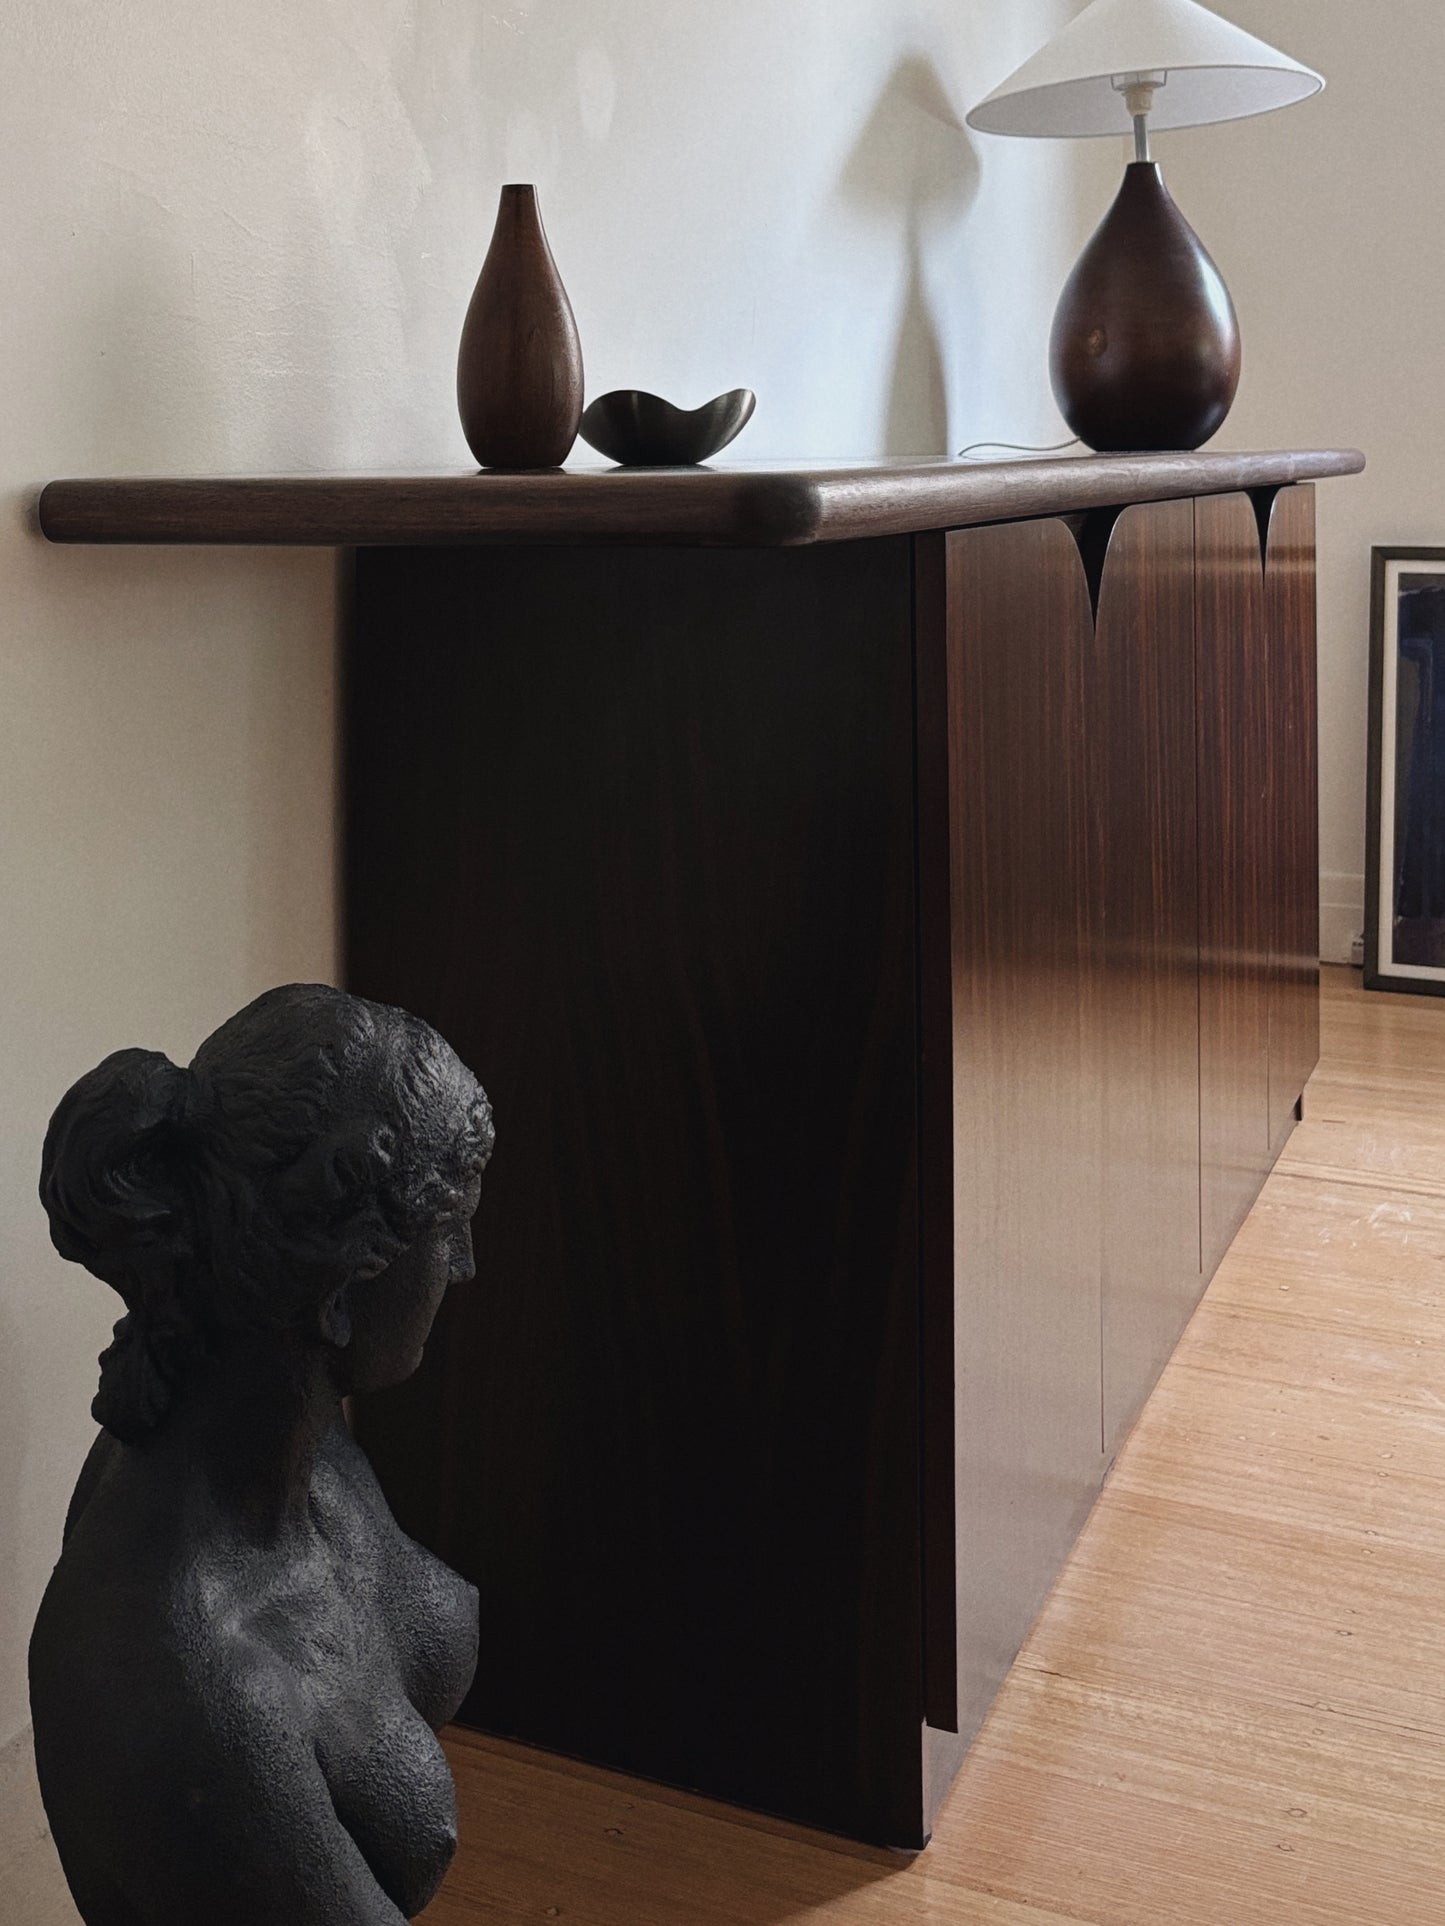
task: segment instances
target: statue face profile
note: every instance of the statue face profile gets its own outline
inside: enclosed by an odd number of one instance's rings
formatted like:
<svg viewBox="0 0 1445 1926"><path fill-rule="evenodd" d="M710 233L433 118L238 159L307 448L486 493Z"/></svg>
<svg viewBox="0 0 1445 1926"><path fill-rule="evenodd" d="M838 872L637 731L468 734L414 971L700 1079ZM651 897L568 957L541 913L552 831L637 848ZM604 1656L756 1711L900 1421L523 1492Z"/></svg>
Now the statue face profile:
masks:
<svg viewBox="0 0 1445 1926"><path fill-rule="evenodd" d="M401 1532L342 1418L342 1399L398 1383L416 1370L446 1291L474 1276L470 1226L494 1139L490 1105L478 1081L432 1028L409 1014L317 985L291 985L260 997L208 1038L186 1070L152 1050L109 1056L65 1093L45 1138L40 1189L57 1249L112 1287L124 1302L92 1410L103 1429L77 1483L60 1555L31 1638L31 1697L41 1789L66 1874L86 1926L249 1926L263 1918L309 1926L384 1925L420 1912L441 1882L455 1845L455 1793L434 1731L454 1715L476 1668L476 1592Z"/></svg>
<svg viewBox="0 0 1445 1926"><path fill-rule="evenodd" d="M480 1172L469 1179L457 1211L435 1221L375 1279L356 1287L352 1295L351 1322L345 1374L347 1391L362 1394L402 1382L417 1369L435 1318L450 1287L472 1281L475 1275L470 1224L480 1198Z"/></svg>

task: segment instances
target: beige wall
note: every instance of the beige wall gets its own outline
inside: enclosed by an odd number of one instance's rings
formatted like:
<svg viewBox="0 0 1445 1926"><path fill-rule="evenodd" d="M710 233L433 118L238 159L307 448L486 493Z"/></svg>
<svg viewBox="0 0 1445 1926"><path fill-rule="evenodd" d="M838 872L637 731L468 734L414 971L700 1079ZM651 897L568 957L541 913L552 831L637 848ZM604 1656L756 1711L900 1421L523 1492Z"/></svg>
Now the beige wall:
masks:
<svg viewBox="0 0 1445 1926"><path fill-rule="evenodd" d="M641 383L691 403L741 381L759 390L759 414L738 454L939 452L973 437L1057 438L1042 362L1048 317L1080 235L1075 193L1095 162L1078 149L1003 142L975 150L958 116L1069 14L1069 0L481 0L193 0L11 0L0 82L0 420L5 513L0 533L0 1746L25 1722L24 1646L87 1441L95 1359L116 1308L104 1289L51 1255L33 1189L44 1121L65 1084L111 1048L145 1042L186 1058L210 1026L268 983L333 972L333 562L327 554L57 550L37 542L27 520L35 484L60 473L460 463L451 391L455 340L503 178L535 178L583 334L591 389Z"/></svg>
<svg viewBox="0 0 1445 1926"><path fill-rule="evenodd" d="M1445 11L1436 0L1392 0L1386 7L1353 0L1224 0L1229 17L1324 72L1328 89L1312 103L1257 120L1163 137L1158 146L1175 196L1217 260L1237 303L1246 347L1241 394L1220 446L1357 444L1370 458L1366 476L1319 489L1323 953L1342 961L1363 917L1369 549L1386 540L1445 545L1445 497L1438 460L1445 433L1445 390L1438 378L1445 311L1445 177L1439 158L1439 90L1445 75Z"/></svg>

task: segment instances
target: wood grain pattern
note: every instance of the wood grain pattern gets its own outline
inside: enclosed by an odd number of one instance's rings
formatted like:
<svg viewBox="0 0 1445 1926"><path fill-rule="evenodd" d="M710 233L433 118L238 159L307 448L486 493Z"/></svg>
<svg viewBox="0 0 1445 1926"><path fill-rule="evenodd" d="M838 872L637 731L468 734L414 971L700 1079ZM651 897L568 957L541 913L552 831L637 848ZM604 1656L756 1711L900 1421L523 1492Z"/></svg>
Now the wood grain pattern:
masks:
<svg viewBox="0 0 1445 1926"><path fill-rule="evenodd" d="M1197 661L1202 1255L1205 1274L1212 1273L1257 1194L1270 1165L1268 1057L1274 917L1269 823L1271 664L1259 527L1250 497L1238 493L1196 502Z"/></svg>
<svg viewBox="0 0 1445 1926"><path fill-rule="evenodd" d="M1295 487L1280 491L1270 503L1266 581L1266 611L1271 653L1270 847L1276 866L1270 1020L1269 1130L1276 1152L1293 1127L1295 1108L1319 1056L1319 829L1314 488Z"/></svg>
<svg viewBox="0 0 1445 1926"><path fill-rule="evenodd" d="M1435 1389L1445 1377L1445 1123L1445 1021L1430 1000L1361 993L1358 975L1334 968L1325 974L1323 1053L1307 1112L1123 1452L1075 1554L1003 1690L926 1853L910 1863L748 1820L745 1815L461 1734L449 1747L459 1786L462 1848L426 1926L510 1926L530 1918L590 1926L768 1926L787 1920L907 1926L925 1920L1016 1926L1428 1926L1439 1919L1445 1785L1445 1435Z"/></svg>
<svg viewBox="0 0 1445 1926"><path fill-rule="evenodd" d="M480 1586L483 1664L465 1716L489 1729L888 1843L918 1846L922 1833L911 559L902 542L780 556L600 552L361 553L348 697L348 983L433 1021L487 1081L499 1137L476 1230L479 1285L448 1305L417 1379L362 1406L360 1429L402 1523Z"/></svg>
<svg viewBox="0 0 1445 1926"><path fill-rule="evenodd" d="M662 545L785 546L905 534L1355 473L1365 464L1356 450L1061 458L976 464L940 461L726 467L650 472L581 469L543 474L466 473L73 479L51 482L38 499L38 527L58 542L367 545L503 544L600 542Z"/></svg>
<svg viewBox="0 0 1445 1926"><path fill-rule="evenodd" d="M1105 557L1094 636L1088 659L1087 731L1094 842L1090 899L1096 927L1103 1104L1102 1334L1104 1446L1112 1454L1156 1381L1203 1289L1200 1258L1199 1015L1196 783L1194 510L1189 502L1130 508L1114 522Z"/></svg>
<svg viewBox="0 0 1445 1926"><path fill-rule="evenodd" d="M1096 1493L1102 1470L1099 1391L1102 1100L1089 901L1091 825L1085 740L1085 678L1093 625L1084 569L1072 531L1058 520L972 530L947 537L947 792L951 928L958 1735L930 1734L930 1786L937 1793L977 1729Z"/></svg>

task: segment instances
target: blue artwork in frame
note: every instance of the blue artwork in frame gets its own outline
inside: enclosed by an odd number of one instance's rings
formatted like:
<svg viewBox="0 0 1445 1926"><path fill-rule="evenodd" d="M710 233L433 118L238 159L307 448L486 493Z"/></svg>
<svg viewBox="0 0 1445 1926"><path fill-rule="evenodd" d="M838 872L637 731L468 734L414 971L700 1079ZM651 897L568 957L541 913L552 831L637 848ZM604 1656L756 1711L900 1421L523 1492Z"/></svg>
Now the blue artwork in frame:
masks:
<svg viewBox="0 0 1445 1926"><path fill-rule="evenodd" d="M1445 995L1445 549L1376 548L1373 552L1368 825L1366 876L1365 983L1370 988Z"/></svg>

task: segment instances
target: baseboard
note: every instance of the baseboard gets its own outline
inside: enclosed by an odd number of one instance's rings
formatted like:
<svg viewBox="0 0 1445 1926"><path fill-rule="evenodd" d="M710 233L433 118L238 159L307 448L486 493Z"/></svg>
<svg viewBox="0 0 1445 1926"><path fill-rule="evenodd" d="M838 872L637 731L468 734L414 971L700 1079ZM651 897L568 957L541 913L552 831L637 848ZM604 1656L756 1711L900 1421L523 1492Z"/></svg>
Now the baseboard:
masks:
<svg viewBox="0 0 1445 1926"><path fill-rule="evenodd" d="M1320 953L1322 962L1351 964L1353 944L1362 931L1364 922L1364 877L1337 873L1322 873L1320 881Z"/></svg>
<svg viewBox="0 0 1445 1926"><path fill-rule="evenodd" d="M0 1750L0 1915L23 1926L81 1926L75 1910L52 1842L36 1780L30 1730L27 1726Z"/></svg>

